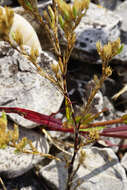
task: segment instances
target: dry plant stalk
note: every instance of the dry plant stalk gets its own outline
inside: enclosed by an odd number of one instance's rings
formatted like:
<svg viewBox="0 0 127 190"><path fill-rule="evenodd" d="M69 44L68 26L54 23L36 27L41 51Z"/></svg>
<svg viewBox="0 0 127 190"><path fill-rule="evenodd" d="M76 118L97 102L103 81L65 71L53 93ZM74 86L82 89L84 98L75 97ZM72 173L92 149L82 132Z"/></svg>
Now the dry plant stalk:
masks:
<svg viewBox="0 0 127 190"><path fill-rule="evenodd" d="M3 190L7 190L5 185L1 177L0 178L0 182L2 186Z"/></svg>
<svg viewBox="0 0 127 190"><path fill-rule="evenodd" d="M41 152L40 152L33 146L32 142L28 139L26 138L28 137L23 137L20 141L19 138L19 130L17 125L15 124L14 123L14 128L13 130L9 130L7 125L8 125L7 121L7 117L5 113L3 112L2 111L2 115L0 119L0 148L2 148L2 149L7 147L8 146L14 147L15 149L15 153L17 152L21 152L29 154L39 155L43 157L46 157L50 159L54 159L58 161L60 161L60 159L56 157L49 154L45 154ZM30 145L29 146L31 150L28 150L26 147L26 145Z"/></svg>
<svg viewBox="0 0 127 190"><path fill-rule="evenodd" d="M0 39L3 39L8 41L9 37L9 35L10 29L13 23L14 12L13 11L11 8L5 7L5 8L4 10L1 6L0 9Z"/></svg>
<svg viewBox="0 0 127 190"><path fill-rule="evenodd" d="M69 162L68 171L68 177L66 186L66 190L70 190L73 178L79 167L85 157L85 153L81 152L81 155L78 167L74 171L74 164L78 151L81 147L81 144L79 144L79 133L85 129L80 128L84 124L89 124L89 121L93 121L96 117L91 118L91 115L88 115L92 101L97 92L101 87L107 77L109 77L112 73L109 63L113 56L117 55L121 51L120 38L113 42L110 42L102 47L101 43L99 42L96 43L98 53L102 61L102 75L100 79L96 76L94 76L95 87L92 90L87 103L83 112L79 118L77 119L74 112L73 106L68 93L66 80L67 78L67 64L74 46L76 40L76 36L75 29L79 24L82 18L86 13L89 6L89 0L74 0L74 4L68 4L63 0L52 0L52 6L48 6L48 10L43 12L43 17L41 17L37 8L37 0L19 0L19 3L23 6L25 10L29 11L42 25L46 31L52 44L58 63L57 65L52 65L52 69L55 75L55 77L48 74L43 71L37 63L38 52L33 46L29 55L23 47L23 43L20 35L20 31L16 31L16 33L12 35L14 39L20 48L20 51L18 48L14 47L29 59L33 64L36 68L39 74L51 81L61 92L65 98L65 106L67 122L66 123L67 127L69 127L70 123L73 124L74 130L74 149L72 157ZM88 132L88 136L86 140L86 145L98 139L99 137L98 129L93 129ZM31 143L25 137L16 147L24 151L24 144L29 143L32 149L34 154L39 153L34 148ZM64 36L66 40L66 46L63 50L61 46L58 35L59 28L64 31ZM11 25L7 25L7 32L5 32L6 36L5 40L9 41L7 37L8 37L8 31ZM3 26L0 19L0 26L4 27ZM53 140L48 136L51 142ZM15 143L15 137L12 142ZM13 14L10 10L10 14L13 15ZM3 129L5 134L6 129ZM6 14L8 17L8 10ZM25 152L29 153L29 151L25 151ZM87 116L87 118L83 118Z"/></svg>

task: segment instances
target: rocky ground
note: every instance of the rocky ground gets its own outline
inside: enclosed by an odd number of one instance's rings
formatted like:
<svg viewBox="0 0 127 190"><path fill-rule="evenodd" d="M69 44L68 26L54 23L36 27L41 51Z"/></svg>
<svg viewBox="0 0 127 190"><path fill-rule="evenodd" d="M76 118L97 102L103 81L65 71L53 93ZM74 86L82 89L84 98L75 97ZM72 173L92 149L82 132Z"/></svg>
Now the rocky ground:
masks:
<svg viewBox="0 0 127 190"><path fill-rule="evenodd" d="M119 97L117 101L112 100L112 96L120 90L127 82L126 72L127 68L127 23L126 19L127 15L127 1L113 0L95 0L91 4L86 16L83 19L76 31L77 35L77 40L68 67L68 88L71 99L75 106L75 110L78 111L82 107L88 96L90 88L92 84L92 79L94 74L101 76L101 64L96 49L96 41L100 39L103 44L120 37L124 47L123 52L112 60L111 65L113 72L112 76L106 80L102 88L95 97L92 107L92 111L95 113L106 107L108 108L108 112L100 116L99 120L103 120L114 119L127 112L127 91ZM0 42L0 106L14 106L28 108L40 112L49 114L58 110L62 102L63 98L52 85L48 84L39 77L37 78L34 70L32 70L28 62L26 65L26 60L14 50L6 43ZM13 149L9 148L5 150L0 149L0 175L5 184L7 190L65 190L65 186L67 174L67 170L64 157L68 156L60 152L45 139L40 137L36 130L25 129L21 126L21 136L24 134L33 141L37 143L37 147L39 150L43 147L43 152L48 153L49 149L52 154L57 153L57 157L62 158L62 163L54 160L43 159L39 156L35 156L33 157L20 154L15 156ZM118 147L112 148L106 148L101 144L95 144L91 147L84 148L87 156L83 164L78 171L73 183L72 190L100 190L127 190L127 156L126 149L120 151ZM21 125L29 128L33 127L33 123L27 123L20 117L10 115L10 118ZM46 60L43 64L43 68L48 62L56 61L47 53L43 52L41 58ZM14 7L18 6L16 1L7 0L4 1L0 0L0 5L8 5ZM52 136L56 137L65 141L69 138L69 135L64 135L56 132L52 132ZM36 29L40 39L43 50L48 50L47 46L45 46L43 42L44 38L41 33L38 32L39 28L37 25ZM44 0L40 1L40 10L42 10L42 5L46 6L48 1ZM117 144L121 142L119 139L115 139L110 138L110 142ZM28 16L28 20L35 26L34 21ZM106 8L104 8L97 6L97 2ZM81 185L76 188L76 184L80 181ZM15 10L23 15L22 10ZM52 105L53 101L57 104ZM48 103L45 105L42 103L44 102ZM10 129L12 124L10 120ZM71 152L73 150L67 150Z"/></svg>

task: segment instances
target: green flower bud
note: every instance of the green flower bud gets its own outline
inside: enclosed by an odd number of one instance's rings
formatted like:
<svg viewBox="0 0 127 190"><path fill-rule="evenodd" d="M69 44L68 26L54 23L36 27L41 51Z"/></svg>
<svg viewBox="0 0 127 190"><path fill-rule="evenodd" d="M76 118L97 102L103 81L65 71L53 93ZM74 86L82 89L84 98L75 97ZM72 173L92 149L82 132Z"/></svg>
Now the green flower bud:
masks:
<svg viewBox="0 0 127 190"><path fill-rule="evenodd" d="M73 6L73 15L75 19L77 15L77 10L75 6Z"/></svg>
<svg viewBox="0 0 127 190"><path fill-rule="evenodd" d="M62 16L60 14L59 17L59 22L62 29L64 28L64 21Z"/></svg>
<svg viewBox="0 0 127 190"><path fill-rule="evenodd" d="M55 19L55 16L53 11L51 7L52 6L48 6L48 10L52 21Z"/></svg>

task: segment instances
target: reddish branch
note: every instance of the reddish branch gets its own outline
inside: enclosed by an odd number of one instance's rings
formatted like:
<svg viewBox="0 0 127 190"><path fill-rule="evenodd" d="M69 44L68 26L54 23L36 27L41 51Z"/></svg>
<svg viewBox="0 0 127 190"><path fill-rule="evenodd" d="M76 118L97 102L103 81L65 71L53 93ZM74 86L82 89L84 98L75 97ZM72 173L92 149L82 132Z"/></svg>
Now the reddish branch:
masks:
<svg viewBox="0 0 127 190"><path fill-rule="evenodd" d="M25 118L26 119L30 120L39 124L40 124L51 127L57 128L57 127L61 128L62 127L62 123L61 120L57 119L53 118L55 117L45 115L34 111L28 110L23 108L11 107L0 107L0 111L5 111L7 113L14 113L19 115Z"/></svg>
<svg viewBox="0 0 127 190"><path fill-rule="evenodd" d="M4 111L7 113L12 113L17 114L29 120L45 126L47 130L54 131L58 131L68 133L66 132L73 133L74 133L74 128L68 128L64 127L64 126L61 120L59 119L57 119L52 116L48 116L37 112L22 108L12 107L0 107L0 111ZM127 138L127 125L124 125L119 127L113 128L108 128L103 130L103 132L100 132L100 136L104 136L118 138ZM82 128L90 128L100 126L105 126L114 124L123 123L123 119L122 118L118 118L118 119L106 121L100 122L92 123L86 126L82 126ZM82 131L81 134L88 134L88 131Z"/></svg>

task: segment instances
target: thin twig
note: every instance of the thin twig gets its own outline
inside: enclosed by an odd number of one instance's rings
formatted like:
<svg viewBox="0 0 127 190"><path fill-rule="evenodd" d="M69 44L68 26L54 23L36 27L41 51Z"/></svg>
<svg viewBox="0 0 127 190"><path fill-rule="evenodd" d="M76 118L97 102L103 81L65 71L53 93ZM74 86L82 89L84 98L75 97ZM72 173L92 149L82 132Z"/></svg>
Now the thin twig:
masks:
<svg viewBox="0 0 127 190"><path fill-rule="evenodd" d="M52 140L52 138L48 132L44 129L42 129L42 131L47 137L51 143L55 146L56 146L56 148L60 150L66 154L69 155L73 155L71 153L67 151L62 148L56 143L55 142L53 138Z"/></svg>
<svg viewBox="0 0 127 190"><path fill-rule="evenodd" d="M2 186L3 190L7 190L3 181L1 177L0 178L0 182Z"/></svg>

